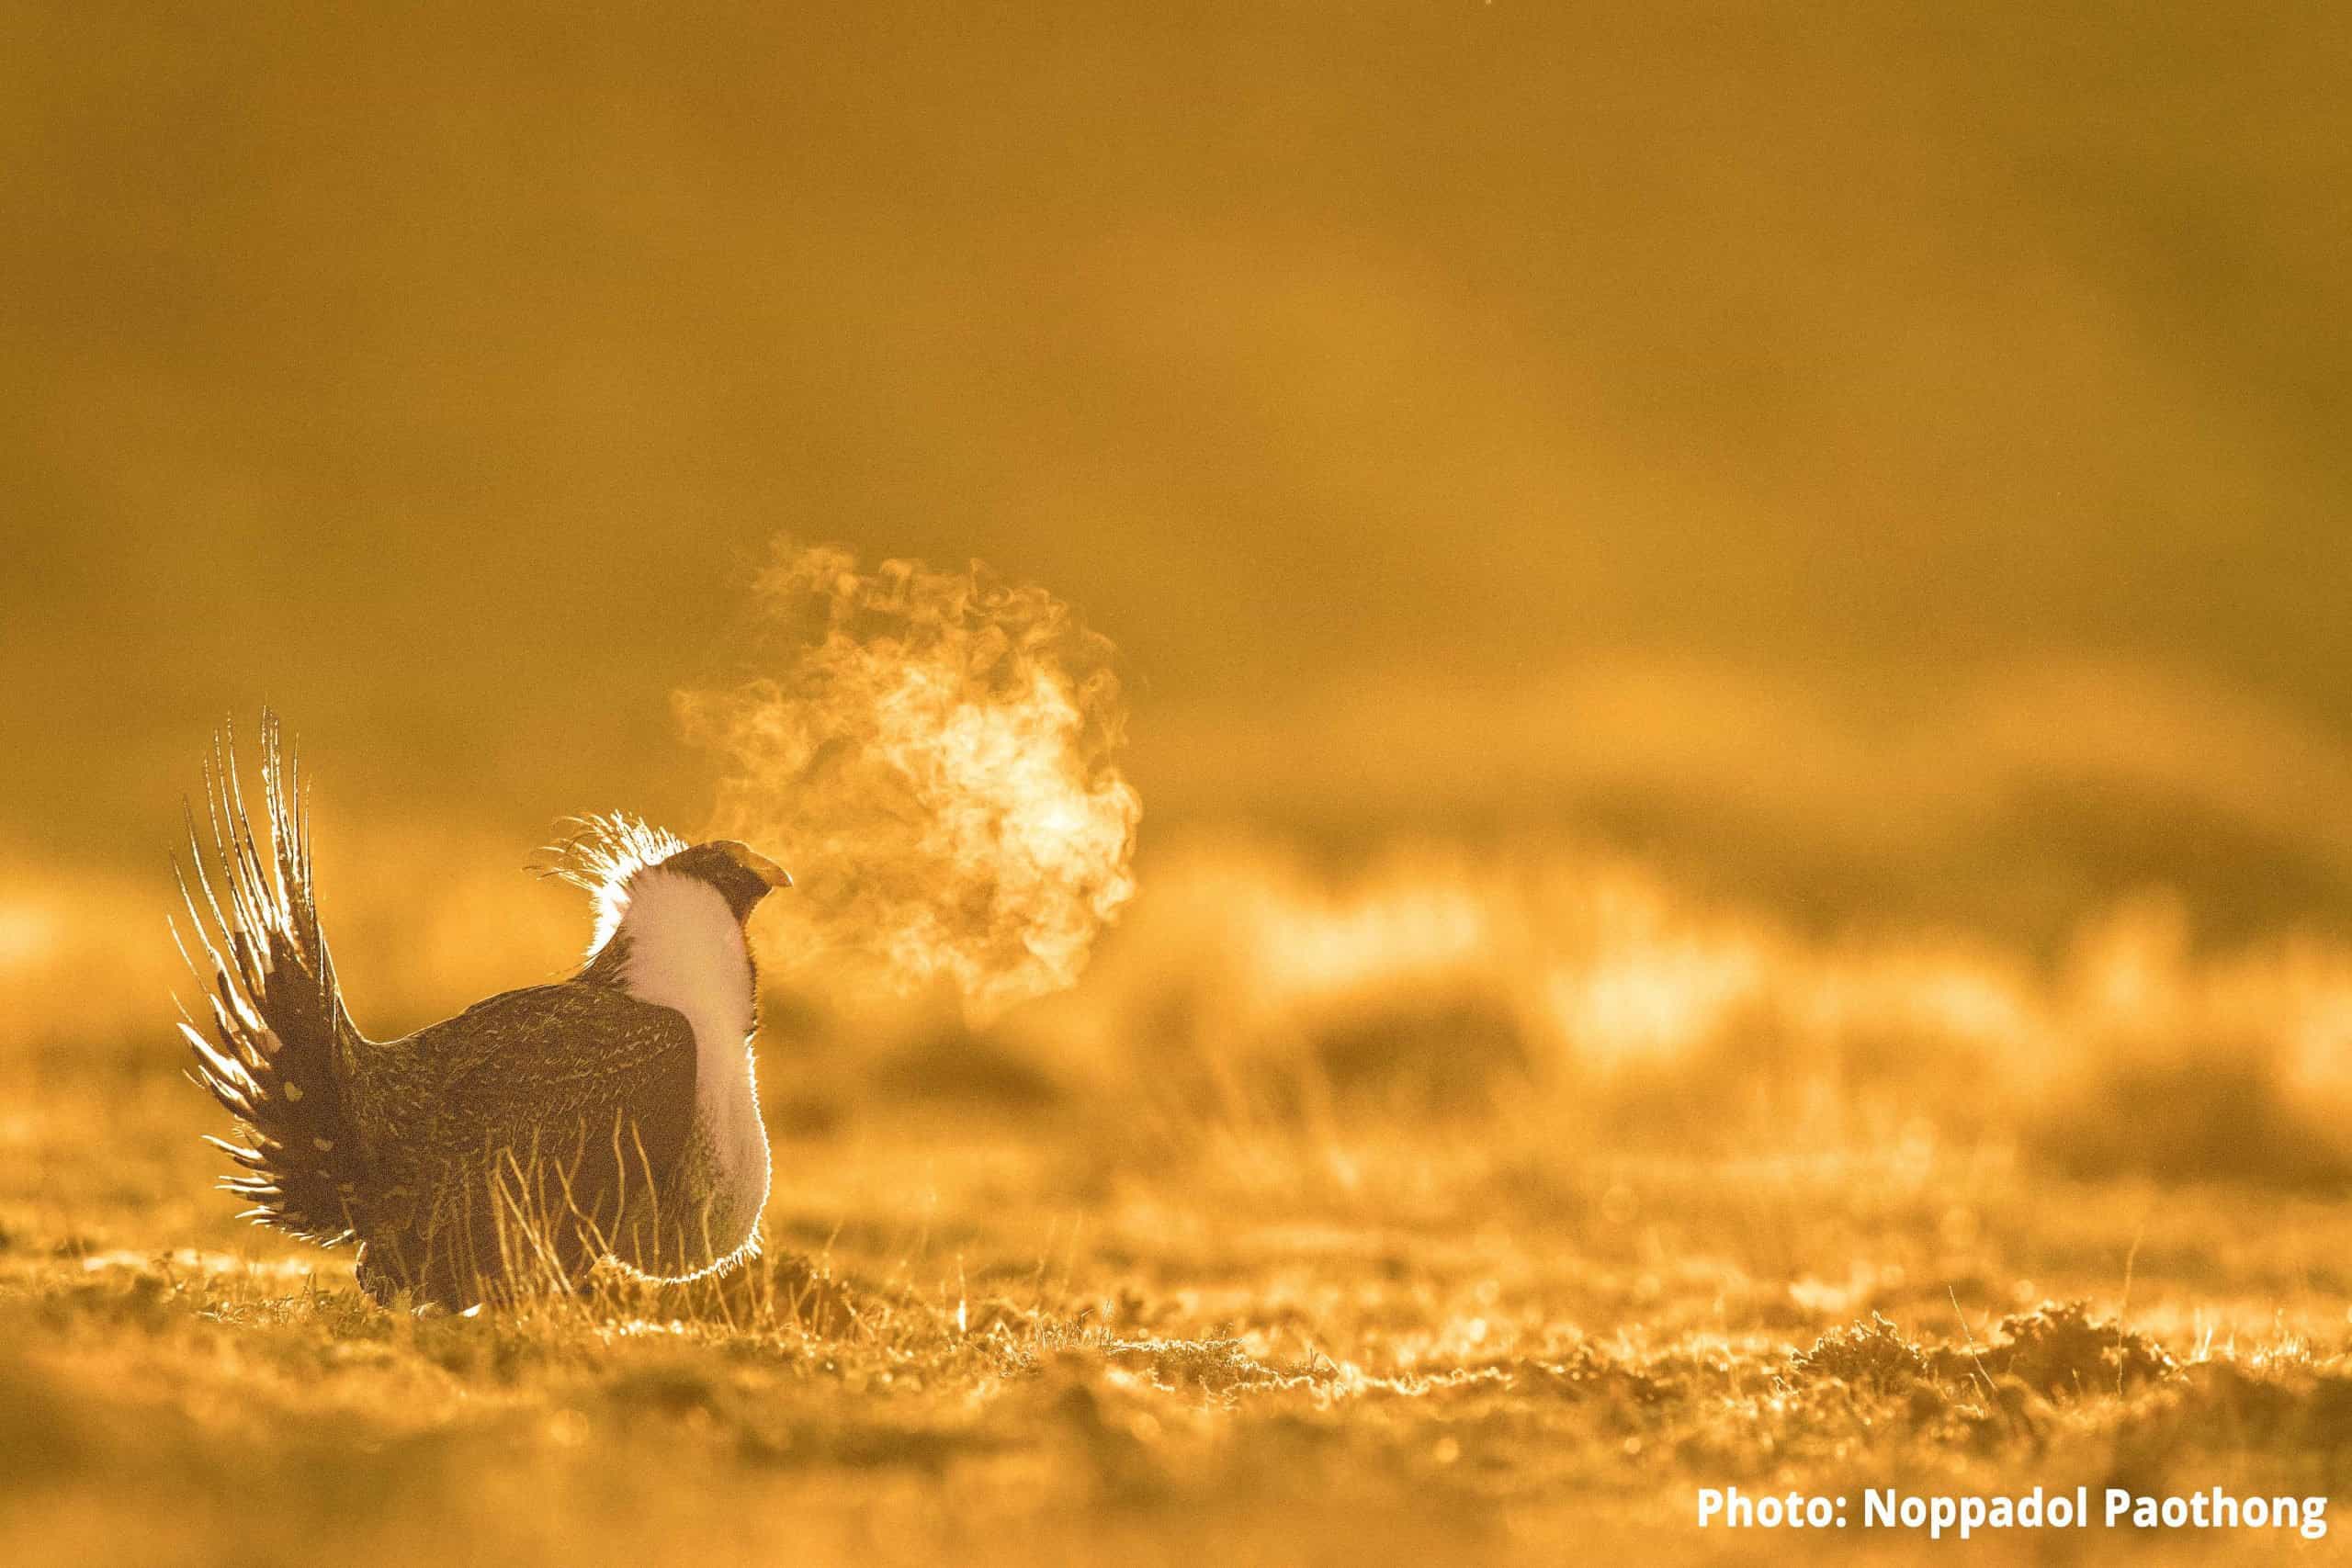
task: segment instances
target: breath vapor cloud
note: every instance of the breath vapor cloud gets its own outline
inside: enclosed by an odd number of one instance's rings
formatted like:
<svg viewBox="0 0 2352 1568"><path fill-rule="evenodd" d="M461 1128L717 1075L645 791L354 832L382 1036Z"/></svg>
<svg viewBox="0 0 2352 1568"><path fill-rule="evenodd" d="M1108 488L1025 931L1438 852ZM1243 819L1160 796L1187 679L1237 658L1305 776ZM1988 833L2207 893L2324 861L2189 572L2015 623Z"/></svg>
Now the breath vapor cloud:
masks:
<svg viewBox="0 0 2352 1568"><path fill-rule="evenodd" d="M795 870L796 888L770 919L771 960L791 971L907 995L949 987L976 1021L1074 982L1096 937L1135 891L1130 865L1142 804L1115 763L1125 717L1110 641L1082 626L1069 607L1038 586L1007 584L978 561L959 571L891 559L866 572L846 548L779 542L755 584L760 617L756 673L734 687L677 694L684 730L723 760L715 830L768 847Z"/></svg>

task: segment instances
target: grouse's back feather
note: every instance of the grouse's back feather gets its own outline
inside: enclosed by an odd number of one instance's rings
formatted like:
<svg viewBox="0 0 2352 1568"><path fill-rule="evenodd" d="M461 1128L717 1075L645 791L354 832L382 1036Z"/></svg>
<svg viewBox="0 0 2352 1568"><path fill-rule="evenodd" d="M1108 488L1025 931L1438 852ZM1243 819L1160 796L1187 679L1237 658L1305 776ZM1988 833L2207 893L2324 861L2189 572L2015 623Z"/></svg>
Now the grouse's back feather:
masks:
<svg viewBox="0 0 2352 1568"><path fill-rule="evenodd" d="M195 1078L240 1121L241 1144L210 1139L243 1168L222 1184L253 1202L245 1215L328 1246L352 1239L372 1185L368 1143L351 1111L350 1090L368 1046L345 1010L315 905L308 815L296 759L282 760L277 716L264 710L259 739L268 843L266 854L246 814L232 735L218 731L205 773L210 855L192 808L186 811L194 880L174 861L190 931L174 935L204 995L209 1038L184 1002L181 1028L196 1056Z"/></svg>
<svg viewBox="0 0 2352 1568"><path fill-rule="evenodd" d="M411 1036L380 1044L363 1089L362 1120L400 1130L378 1161L383 1197L367 1232L360 1282L381 1301L400 1292L464 1306L521 1276L574 1279L609 1251L650 1270L690 1253L693 1220L673 1212L662 1189L674 1174L693 1132L696 1080L695 1037L683 1015L594 981L575 980L502 993Z"/></svg>

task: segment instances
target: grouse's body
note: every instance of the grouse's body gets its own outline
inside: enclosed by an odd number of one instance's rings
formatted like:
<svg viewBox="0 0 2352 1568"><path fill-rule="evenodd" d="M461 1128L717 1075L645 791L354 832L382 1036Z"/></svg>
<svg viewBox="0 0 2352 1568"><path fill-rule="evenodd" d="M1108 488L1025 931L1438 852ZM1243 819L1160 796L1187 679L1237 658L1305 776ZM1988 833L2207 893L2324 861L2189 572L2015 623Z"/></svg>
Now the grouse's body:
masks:
<svg viewBox="0 0 2352 1568"><path fill-rule="evenodd" d="M507 992L401 1040L367 1041L345 1011L313 903L306 815L297 781L281 774L276 723L266 716L262 748L271 850L266 861L246 819L232 759L218 747L209 797L220 888L198 859L198 892L187 899L205 963L190 962L209 988L212 1040L187 1025L204 1084L241 1120L244 1145L220 1144L246 1172L228 1184L254 1201L250 1216L324 1244L359 1243L359 1282L380 1303L401 1296L456 1307L536 1282L573 1282L605 1256L654 1278L680 1279L725 1266L753 1249L770 1171L748 1043L756 1025L756 980L743 924L763 896L790 878L744 846L727 840L691 847L626 818L590 818L559 873L595 891L601 917L589 962L571 980Z"/></svg>

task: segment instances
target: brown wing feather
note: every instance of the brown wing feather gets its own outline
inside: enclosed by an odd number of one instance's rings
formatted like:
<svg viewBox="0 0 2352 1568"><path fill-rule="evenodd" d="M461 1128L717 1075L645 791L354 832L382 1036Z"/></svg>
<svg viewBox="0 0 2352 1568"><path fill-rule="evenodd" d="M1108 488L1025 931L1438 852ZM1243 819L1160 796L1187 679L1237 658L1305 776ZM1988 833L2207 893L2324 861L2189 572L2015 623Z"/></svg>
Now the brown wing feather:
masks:
<svg viewBox="0 0 2352 1568"><path fill-rule="evenodd" d="M384 1072L370 1076L368 1122L403 1130L399 1145L382 1156L390 1181L385 1224L368 1236L361 1279L379 1299L403 1288L447 1304L469 1304L503 1286L554 1278L573 1280L631 1226L651 1224L692 1131L695 1092L695 1043L684 1016L606 987L574 981L505 993L384 1049Z"/></svg>

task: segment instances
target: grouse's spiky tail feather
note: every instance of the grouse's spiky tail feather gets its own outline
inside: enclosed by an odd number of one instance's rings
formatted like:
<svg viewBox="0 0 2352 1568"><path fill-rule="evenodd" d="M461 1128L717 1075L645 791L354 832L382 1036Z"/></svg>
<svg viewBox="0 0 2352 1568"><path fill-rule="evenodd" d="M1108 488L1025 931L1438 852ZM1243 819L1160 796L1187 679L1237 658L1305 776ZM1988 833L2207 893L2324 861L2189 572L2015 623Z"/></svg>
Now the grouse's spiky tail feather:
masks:
<svg viewBox="0 0 2352 1568"><path fill-rule="evenodd" d="M246 815L231 734L217 733L205 777L212 867L208 873L205 839L191 807L187 814L195 885L174 861L194 939L193 951L174 922L174 936L205 995L211 1028L209 1040L183 1003L181 1029L196 1055L196 1078L242 1122L243 1145L211 1139L243 1169L222 1184L253 1202L248 1217L329 1246L352 1238L368 1183L367 1153L349 1110L359 1053L368 1048L344 1008L314 902L308 817L296 758L281 767L279 722L265 709L259 739L269 842L266 856Z"/></svg>

